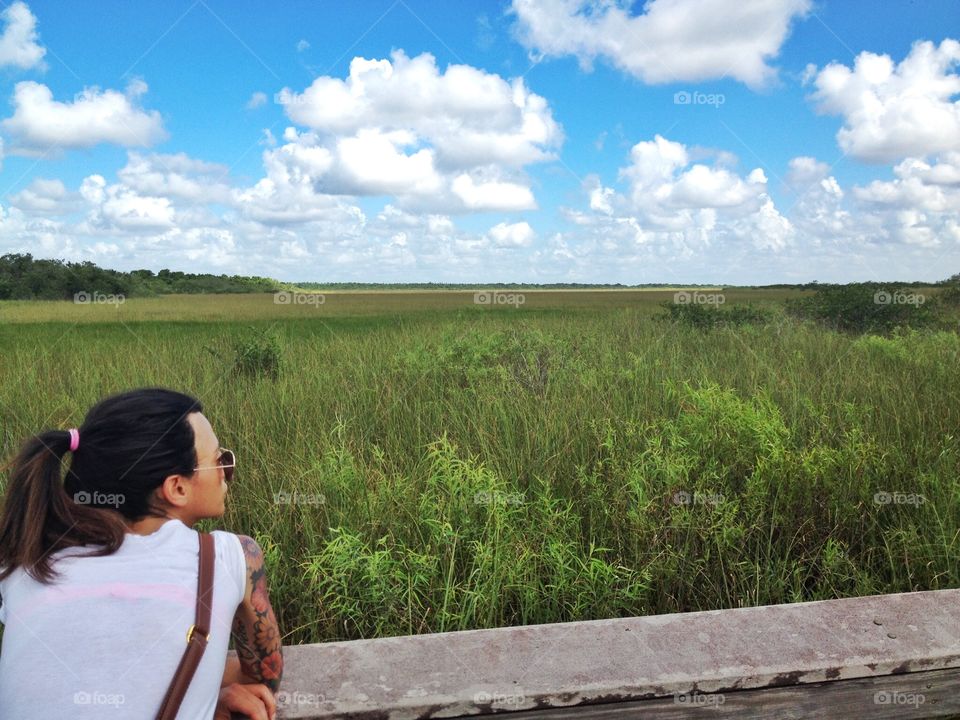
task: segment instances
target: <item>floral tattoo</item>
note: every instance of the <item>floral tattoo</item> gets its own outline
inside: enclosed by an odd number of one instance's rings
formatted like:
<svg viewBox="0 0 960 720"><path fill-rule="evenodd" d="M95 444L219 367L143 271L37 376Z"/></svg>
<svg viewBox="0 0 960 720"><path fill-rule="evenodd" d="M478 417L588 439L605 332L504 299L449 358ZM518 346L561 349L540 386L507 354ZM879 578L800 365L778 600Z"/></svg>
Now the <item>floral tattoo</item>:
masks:
<svg viewBox="0 0 960 720"><path fill-rule="evenodd" d="M251 537L240 535L240 539L246 560L249 595L239 607L234 618L232 633L241 667L245 675L266 685L274 694L278 691L283 670L282 648L277 621L269 599L263 553L258 544Z"/></svg>

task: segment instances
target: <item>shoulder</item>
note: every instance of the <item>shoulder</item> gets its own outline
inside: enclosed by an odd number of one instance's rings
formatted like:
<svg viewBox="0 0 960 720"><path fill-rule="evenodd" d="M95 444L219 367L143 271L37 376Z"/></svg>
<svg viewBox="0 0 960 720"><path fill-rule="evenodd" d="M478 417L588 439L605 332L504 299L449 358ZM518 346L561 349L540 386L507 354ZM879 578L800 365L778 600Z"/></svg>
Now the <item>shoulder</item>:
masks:
<svg viewBox="0 0 960 720"><path fill-rule="evenodd" d="M249 593L266 584L266 573L264 552L260 545L254 538L244 535L236 535L242 550L245 569L246 591Z"/></svg>
<svg viewBox="0 0 960 720"><path fill-rule="evenodd" d="M263 553L262 549L255 539L245 535L236 535L239 541L246 559L260 562L261 565L263 561Z"/></svg>
<svg viewBox="0 0 960 720"><path fill-rule="evenodd" d="M264 572L265 560L263 550L257 541L251 537L244 535L237 535L242 548L248 576L255 579Z"/></svg>
<svg viewBox="0 0 960 720"><path fill-rule="evenodd" d="M210 532L214 538L217 551L218 559L222 559L237 587L238 592L241 598L246 595L248 569L247 554L247 541L252 540L246 536L239 535L223 530L215 530Z"/></svg>
<svg viewBox="0 0 960 720"><path fill-rule="evenodd" d="M246 583L244 599L261 603L266 596L267 590L267 581L264 552L258 542L249 536L237 535L243 550L244 555Z"/></svg>

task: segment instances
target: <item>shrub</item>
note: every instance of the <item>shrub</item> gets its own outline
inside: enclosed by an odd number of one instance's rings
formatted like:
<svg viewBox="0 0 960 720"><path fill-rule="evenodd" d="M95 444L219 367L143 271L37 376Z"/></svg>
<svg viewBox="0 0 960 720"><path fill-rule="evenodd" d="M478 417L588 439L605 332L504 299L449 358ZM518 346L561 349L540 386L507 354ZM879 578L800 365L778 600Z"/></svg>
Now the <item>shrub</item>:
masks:
<svg viewBox="0 0 960 720"><path fill-rule="evenodd" d="M865 354L872 361L892 361L911 364L949 372L955 365L960 354L960 337L954 332L923 330L908 328L897 328L889 336L865 335L859 338L853 343L853 347Z"/></svg>
<svg viewBox="0 0 960 720"><path fill-rule="evenodd" d="M774 319L774 312L770 308L759 305L749 304L733 304L727 312L726 323L734 326L753 325L765 325L771 323Z"/></svg>
<svg viewBox="0 0 960 720"><path fill-rule="evenodd" d="M707 304L680 304L667 301L660 305L667 310L667 314L659 318L683 325L704 329L719 327L738 327L746 325L766 325L773 321L774 313L771 309L762 306L749 304L736 304L725 310Z"/></svg>
<svg viewBox="0 0 960 720"><path fill-rule="evenodd" d="M678 402L681 412L675 419L664 420L659 431L675 461L707 479L716 478L729 485L731 490L739 492L743 483L761 461L770 461L784 454L789 434L779 408L766 393L761 392L746 401L733 390L710 382L696 389L684 382L683 387L670 382L668 392Z"/></svg>
<svg viewBox="0 0 960 720"><path fill-rule="evenodd" d="M944 288L938 296L941 302L952 307L960 307L960 274L954 276L947 281Z"/></svg>
<svg viewBox="0 0 960 720"><path fill-rule="evenodd" d="M853 343L854 347L863 352L872 359L886 361L908 362L914 357L913 353L902 338L890 338L868 334L859 338Z"/></svg>
<svg viewBox="0 0 960 720"><path fill-rule="evenodd" d="M234 340L233 344L234 358L234 371L238 374L254 377L265 376L275 379L279 377L281 369L282 349L278 339L267 332L251 328L251 332Z"/></svg>
<svg viewBox="0 0 960 720"><path fill-rule="evenodd" d="M840 331L888 333L897 327L929 327L939 319L937 298L912 292L910 288L889 286L873 283L856 283L845 285L831 285L819 287L813 296L787 300L786 305L788 312L798 317L816 320L829 327Z"/></svg>
<svg viewBox="0 0 960 720"><path fill-rule="evenodd" d="M506 331L490 332L476 329L455 334L446 334L436 346L422 346L406 353L401 362L408 370L419 376L430 374L440 379L454 381L461 387L468 387L487 379L498 378L512 382L541 397L546 391L552 373L568 365L572 358L570 350L562 339L541 331L529 329L524 324Z"/></svg>

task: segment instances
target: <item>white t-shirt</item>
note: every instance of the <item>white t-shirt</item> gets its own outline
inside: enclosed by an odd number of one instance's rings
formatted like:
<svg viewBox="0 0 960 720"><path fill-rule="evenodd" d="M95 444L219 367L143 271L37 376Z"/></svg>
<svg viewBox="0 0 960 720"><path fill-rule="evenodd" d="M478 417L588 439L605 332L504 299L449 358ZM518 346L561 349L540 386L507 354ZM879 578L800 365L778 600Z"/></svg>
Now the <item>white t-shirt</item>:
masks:
<svg viewBox="0 0 960 720"><path fill-rule="evenodd" d="M0 583L0 622L5 626L0 657L0 719L47 720L51 718L141 720L155 717L186 646L186 633L194 621L198 576L198 534L179 520L171 519L149 536L128 533L117 553L102 557L72 557L86 549L73 547L55 553L58 579L50 586L38 583L19 567ZM232 621L245 592L246 564L238 536L224 531L214 531L216 558L210 640L177 716L181 720L210 720L214 714L225 664Z"/></svg>

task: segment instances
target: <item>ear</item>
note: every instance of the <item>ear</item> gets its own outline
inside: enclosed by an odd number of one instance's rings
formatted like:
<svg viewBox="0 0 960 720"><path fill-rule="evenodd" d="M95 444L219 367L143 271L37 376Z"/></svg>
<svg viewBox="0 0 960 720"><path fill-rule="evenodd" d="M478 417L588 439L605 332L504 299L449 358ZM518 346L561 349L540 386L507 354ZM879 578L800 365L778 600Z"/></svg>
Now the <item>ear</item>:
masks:
<svg viewBox="0 0 960 720"><path fill-rule="evenodd" d="M161 485L158 489L158 494L160 498L175 507L183 507L187 504L190 494L190 489L188 479L182 475L177 474L166 477Z"/></svg>

